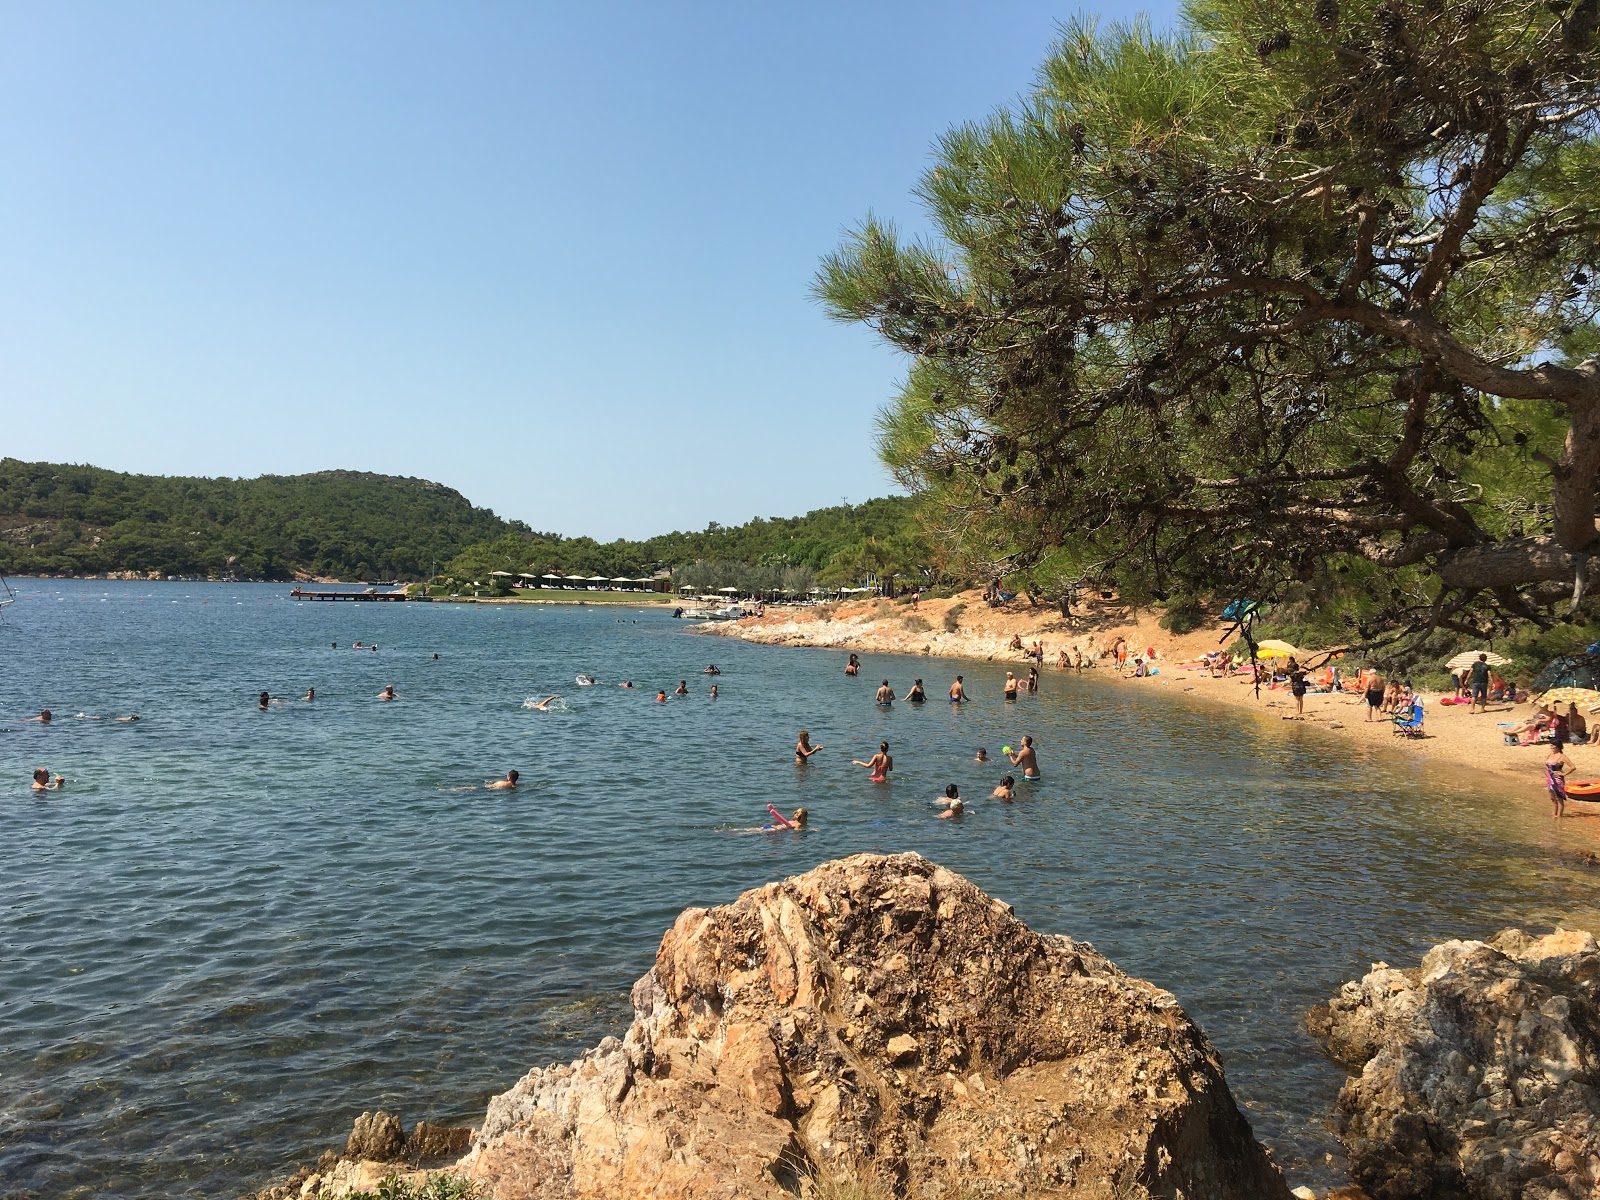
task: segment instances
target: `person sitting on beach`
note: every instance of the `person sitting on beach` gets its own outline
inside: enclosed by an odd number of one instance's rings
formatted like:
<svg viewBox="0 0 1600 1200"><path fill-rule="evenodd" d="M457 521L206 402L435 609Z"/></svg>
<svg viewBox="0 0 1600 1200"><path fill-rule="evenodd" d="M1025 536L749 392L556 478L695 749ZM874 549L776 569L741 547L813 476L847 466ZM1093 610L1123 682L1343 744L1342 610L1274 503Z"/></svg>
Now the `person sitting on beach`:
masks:
<svg viewBox="0 0 1600 1200"><path fill-rule="evenodd" d="M22 719L25 722L34 722L43 725L49 724L53 719L53 714L49 708L42 708L37 716Z"/></svg>
<svg viewBox="0 0 1600 1200"><path fill-rule="evenodd" d="M1136 657L1134 661L1134 669L1132 674L1134 678L1144 678L1147 674L1144 659Z"/></svg>
<svg viewBox="0 0 1600 1200"><path fill-rule="evenodd" d="M949 700L953 703L958 703L965 702L967 698L964 688L963 676L958 675L952 684L949 689Z"/></svg>
<svg viewBox="0 0 1600 1200"><path fill-rule="evenodd" d="M888 754L889 746L888 742L881 742L877 753L868 761L852 760L852 764L869 769L869 781L877 783L887 782L889 774L893 767L893 758Z"/></svg>
<svg viewBox="0 0 1600 1200"><path fill-rule="evenodd" d="M1067 650L1063 649L1059 651L1056 665L1058 669L1063 670L1068 669L1070 664Z"/></svg>
<svg viewBox="0 0 1600 1200"><path fill-rule="evenodd" d="M35 791L48 790L60 790L66 782L63 776L57 774L52 782L50 770L41 767L36 769L33 773L31 789Z"/></svg>
<svg viewBox="0 0 1600 1200"><path fill-rule="evenodd" d="M526 705L528 708L539 711L550 711L549 705L562 698L557 694L553 694L534 704Z"/></svg>
<svg viewBox="0 0 1600 1200"><path fill-rule="evenodd" d="M1009 802L1015 800L1015 780L1013 776L1007 774L991 793L991 798Z"/></svg>
<svg viewBox="0 0 1600 1200"><path fill-rule="evenodd" d="M517 770L513 769L508 771L503 779L485 782L484 787L488 790L515 790L520 776Z"/></svg>
<svg viewBox="0 0 1600 1200"><path fill-rule="evenodd" d="M1003 695L1005 700L1016 700L1018 689L1018 682L1013 673L1008 671L1006 677L1003 688Z"/></svg>
<svg viewBox="0 0 1600 1200"><path fill-rule="evenodd" d="M1008 646L1011 651L1019 651L1023 650L1023 643L1020 634L1014 634Z"/></svg>
<svg viewBox="0 0 1600 1200"><path fill-rule="evenodd" d="M1508 737L1514 737L1520 745L1529 745L1545 740L1544 736L1551 723L1551 712L1541 707L1531 716L1519 724L1512 727L1507 731Z"/></svg>
<svg viewBox="0 0 1600 1200"><path fill-rule="evenodd" d="M886 678L876 692L876 704L881 707L889 707L897 697Z"/></svg>
<svg viewBox="0 0 1600 1200"><path fill-rule="evenodd" d="M1566 776L1573 768L1573 764L1564 752L1565 742L1559 738L1551 743L1551 747L1544 764L1548 792L1553 806L1553 817L1560 819L1564 814L1564 807L1568 798L1566 786Z"/></svg>
<svg viewBox="0 0 1600 1200"><path fill-rule="evenodd" d="M944 796L936 803L945 810L938 814L939 819L960 818L964 813L965 807L963 802L959 797L957 785L952 783L946 787Z"/></svg>
<svg viewBox="0 0 1600 1200"><path fill-rule="evenodd" d="M397 699L397 694L393 684L389 684L375 697L384 701L391 701Z"/></svg>
<svg viewBox="0 0 1600 1200"><path fill-rule="evenodd" d="M1575 744L1586 744L1588 740L1588 734L1586 718L1579 710L1576 703L1570 703L1566 717L1569 741Z"/></svg>
<svg viewBox="0 0 1600 1200"><path fill-rule="evenodd" d="M685 696L689 695L685 680L680 680L678 687L674 690L674 695Z"/></svg>
<svg viewBox="0 0 1600 1200"><path fill-rule="evenodd" d="M1033 746L1031 736L1024 735L1021 739L1021 743L1015 754L1008 754L1007 757L1013 766L1022 768L1024 780L1037 781L1040 777L1036 752Z"/></svg>
<svg viewBox="0 0 1600 1200"><path fill-rule="evenodd" d="M796 765L805 765L811 757L823 748L820 744L813 746L810 742L810 736L807 730L801 730L798 735L797 744L795 748L795 759Z"/></svg>
<svg viewBox="0 0 1600 1200"><path fill-rule="evenodd" d="M982 763L986 763L991 761L987 753L986 748L980 746L977 749L974 762Z"/></svg>
<svg viewBox="0 0 1600 1200"><path fill-rule="evenodd" d="M921 704L927 700L922 680L918 677L914 682L905 699L908 703Z"/></svg>
<svg viewBox="0 0 1600 1200"><path fill-rule="evenodd" d="M858 657L855 653L851 653L844 671L847 676L855 676L859 674L860 665Z"/></svg>
<svg viewBox="0 0 1600 1200"><path fill-rule="evenodd" d="M762 832L773 832L782 829L798 830L806 827L808 820L808 810L803 807L796 808L790 818L785 818L769 803L768 810L773 819L774 823L762 827Z"/></svg>

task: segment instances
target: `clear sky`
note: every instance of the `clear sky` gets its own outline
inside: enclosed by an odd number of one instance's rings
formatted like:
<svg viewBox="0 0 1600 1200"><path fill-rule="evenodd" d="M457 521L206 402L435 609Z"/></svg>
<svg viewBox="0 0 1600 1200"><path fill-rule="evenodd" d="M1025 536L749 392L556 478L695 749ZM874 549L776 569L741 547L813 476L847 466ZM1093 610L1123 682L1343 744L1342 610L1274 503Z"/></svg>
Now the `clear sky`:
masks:
<svg viewBox="0 0 1600 1200"><path fill-rule="evenodd" d="M985 114L1024 91L1068 9L1019 0L764 3L450 2L0 2L0 454L153 473L248 476L339 467L432 478L537 529L612 539L797 512L894 490L871 450L871 419L904 365L867 330L830 323L807 294L818 260L870 209L917 228L910 192L943 128ZM1164 23L1173 5L1142 6Z"/></svg>

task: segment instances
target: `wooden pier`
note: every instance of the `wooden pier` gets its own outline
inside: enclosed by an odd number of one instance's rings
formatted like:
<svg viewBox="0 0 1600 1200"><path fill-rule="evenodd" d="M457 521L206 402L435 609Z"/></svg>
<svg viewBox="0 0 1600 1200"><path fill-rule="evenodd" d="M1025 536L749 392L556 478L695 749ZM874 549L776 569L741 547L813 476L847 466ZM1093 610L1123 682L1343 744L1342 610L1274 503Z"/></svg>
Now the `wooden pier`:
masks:
<svg viewBox="0 0 1600 1200"><path fill-rule="evenodd" d="M379 591L372 589L361 591L311 591L296 587L290 593L290 599L305 601L393 602L405 602L412 599L403 591Z"/></svg>

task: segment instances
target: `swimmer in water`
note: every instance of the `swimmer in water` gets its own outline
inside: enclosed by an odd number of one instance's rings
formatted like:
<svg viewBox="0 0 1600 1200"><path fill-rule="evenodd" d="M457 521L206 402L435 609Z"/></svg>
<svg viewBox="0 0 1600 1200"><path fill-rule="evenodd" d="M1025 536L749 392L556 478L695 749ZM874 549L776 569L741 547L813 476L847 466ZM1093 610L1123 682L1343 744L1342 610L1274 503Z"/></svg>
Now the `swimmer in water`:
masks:
<svg viewBox="0 0 1600 1200"><path fill-rule="evenodd" d="M847 664L845 668L844 673L849 676L854 676L858 674L860 665L858 657L855 653L851 653Z"/></svg>
<svg viewBox="0 0 1600 1200"><path fill-rule="evenodd" d="M952 783L946 787L945 796L937 803L946 810L938 814L939 819L949 819L961 817L964 813L964 803L959 797L957 785Z"/></svg>
<svg viewBox="0 0 1600 1200"><path fill-rule="evenodd" d="M1012 765L1021 767L1023 772L1023 779L1031 781L1038 781L1040 774L1037 762L1037 756L1030 736L1025 735L1021 739L1020 747L1015 754L1007 756Z"/></svg>
<svg viewBox="0 0 1600 1200"><path fill-rule="evenodd" d="M896 696L887 679L884 679L876 694L876 702L879 706L886 707L890 706L896 698Z"/></svg>
<svg viewBox="0 0 1600 1200"><path fill-rule="evenodd" d="M352 648L359 650L364 648L363 642L359 641L353 642Z"/></svg>
<svg viewBox="0 0 1600 1200"><path fill-rule="evenodd" d="M769 803L768 810L774 820L773 824L762 827L762 832L771 832L783 829L799 830L805 827L808 821L808 810L803 807L796 808L791 817L785 818Z"/></svg>
<svg viewBox="0 0 1600 1200"><path fill-rule="evenodd" d="M372 644L369 649L373 652L377 652L379 648L376 644Z"/></svg>
<svg viewBox="0 0 1600 1200"><path fill-rule="evenodd" d="M338 647L337 642L333 643L330 643L330 648L337 649Z"/></svg>
<svg viewBox="0 0 1600 1200"><path fill-rule="evenodd" d="M981 763L986 763L991 761L985 747L978 747L974 761Z"/></svg>
<svg viewBox="0 0 1600 1200"><path fill-rule="evenodd" d="M796 765L805 765L811 757L823 748L820 744L815 746L811 745L809 731L801 730L798 735L798 740L794 751Z"/></svg>
<svg viewBox="0 0 1600 1200"><path fill-rule="evenodd" d="M32 717L22 719L26 722L32 722L47 725L53 720L53 714L48 708L40 709L39 715Z"/></svg>
<svg viewBox="0 0 1600 1200"><path fill-rule="evenodd" d="M953 703L958 703L965 702L968 698L965 693L963 677L958 675L949 690L949 700Z"/></svg>
<svg viewBox="0 0 1600 1200"><path fill-rule="evenodd" d="M314 701L316 697L314 687L308 687L307 693L301 697L301 701Z"/></svg>
<svg viewBox="0 0 1600 1200"><path fill-rule="evenodd" d="M887 782L889 774L893 767L893 758L888 754L889 746L888 742L881 742L877 753L868 761L852 760L852 764L869 769L869 781L877 783Z"/></svg>
<svg viewBox="0 0 1600 1200"><path fill-rule="evenodd" d="M397 699L397 695L393 684L388 684L382 692L378 693L376 698L385 701L391 701Z"/></svg>
<svg viewBox="0 0 1600 1200"><path fill-rule="evenodd" d="M715 700L718 696L718 685L712 684L710 689L709 698Z"/></svg>
<svg viewBox="0 0 1600 1200"><path fill-rule="evenodd" d="M680 683L673 693L676 695L684 696L688 695L688 690L686 685L686 681L680 679Z"/></svg>
<svg viewBox="0 0 1600 1200"><path fill-rule="evenodd" d="M664 689L658 689L658 692L655 698L657 703L667 703L667 696Z"/></svg>
<svg viewBox="0 0 1600 1200"><path fill-rule="evenodd" d="M485 782L484 787L488 790L515 790L520 776L518 771L514 769L508 771L503 779Z"/></svg>
<svg viewBox="0 0 1600 1200"><path fill-rule="evenodd" d="M136 714L130 714L125 716L121 716L113 718L114 722L119 723L129 723L136 722L141 718Z"/></svg>
<svg viewBox="0 0 1600 1200"><path fill-rule="evenodd" d="M714 676L721 674L721 671L714 664L710 664L703 672L703 674Z"/></svg>
<svg viewBox="0 0 1600 1200"><path fill-rule="evenodd" d="M258 707L259 711L267 711L271 703L271 697L267 691L262 691L259 696Z"/></svg>
<svg viewBox="0 0 1600 1200"><path fill-rule="evenodd" d="M908 692L905 698L908 703L923 703L927 700L922 680L919 678L914 681L913 686Z"/></svg>
<svg viewBox="0 0 1600 1200"><path fill-rule="evenodd" d="M555 701L562 698L557 694L548 696L543 700L535 704L525 706L534 710L543 711L549 711L549 706Z"/></svg>
<svg viewBox="0 0 1600 1200"><path fill-rule="evenodd" d="M437 653L433 653L431 661L440 661L440 655Z"/></svg>
<svg viewBox="0 0 1600 1200"><path fill-rule="evenodd" d="M632 689L635 685L630 681L624 681L617 686L623 689Z"/></svg>
<svg viewBox="0 0 1600 1200"><path fill-rule="evenodd" d="M1009 802L1015 799L1014 789L1015 785L1015 780L1013 776L1007 775L1002 780L1000 784L991 792L991 798Z"/></svg>
<svg viewBox="0 0 1600 1200"><path fill-rule="evenodd" d="M35 791L48 790L60 790L66 782L63 776L57 774L52 782L50 771L45 768L37 768L33 773L31 789Z"/></svg>

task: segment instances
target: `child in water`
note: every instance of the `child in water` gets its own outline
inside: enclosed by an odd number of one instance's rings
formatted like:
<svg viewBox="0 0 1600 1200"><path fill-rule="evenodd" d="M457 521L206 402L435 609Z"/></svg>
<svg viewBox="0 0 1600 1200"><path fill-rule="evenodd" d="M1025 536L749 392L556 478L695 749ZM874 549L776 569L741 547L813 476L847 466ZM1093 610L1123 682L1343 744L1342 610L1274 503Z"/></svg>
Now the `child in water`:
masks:
<svg viewBox="0 0 1600 1200"><path fill-rule="evenodd" d="M945 796L937 803L946 809L938 814L938 819L945 819L960 818L964 813L964 803L959 797L957 785L952 783L945 788Z"/></svg>

